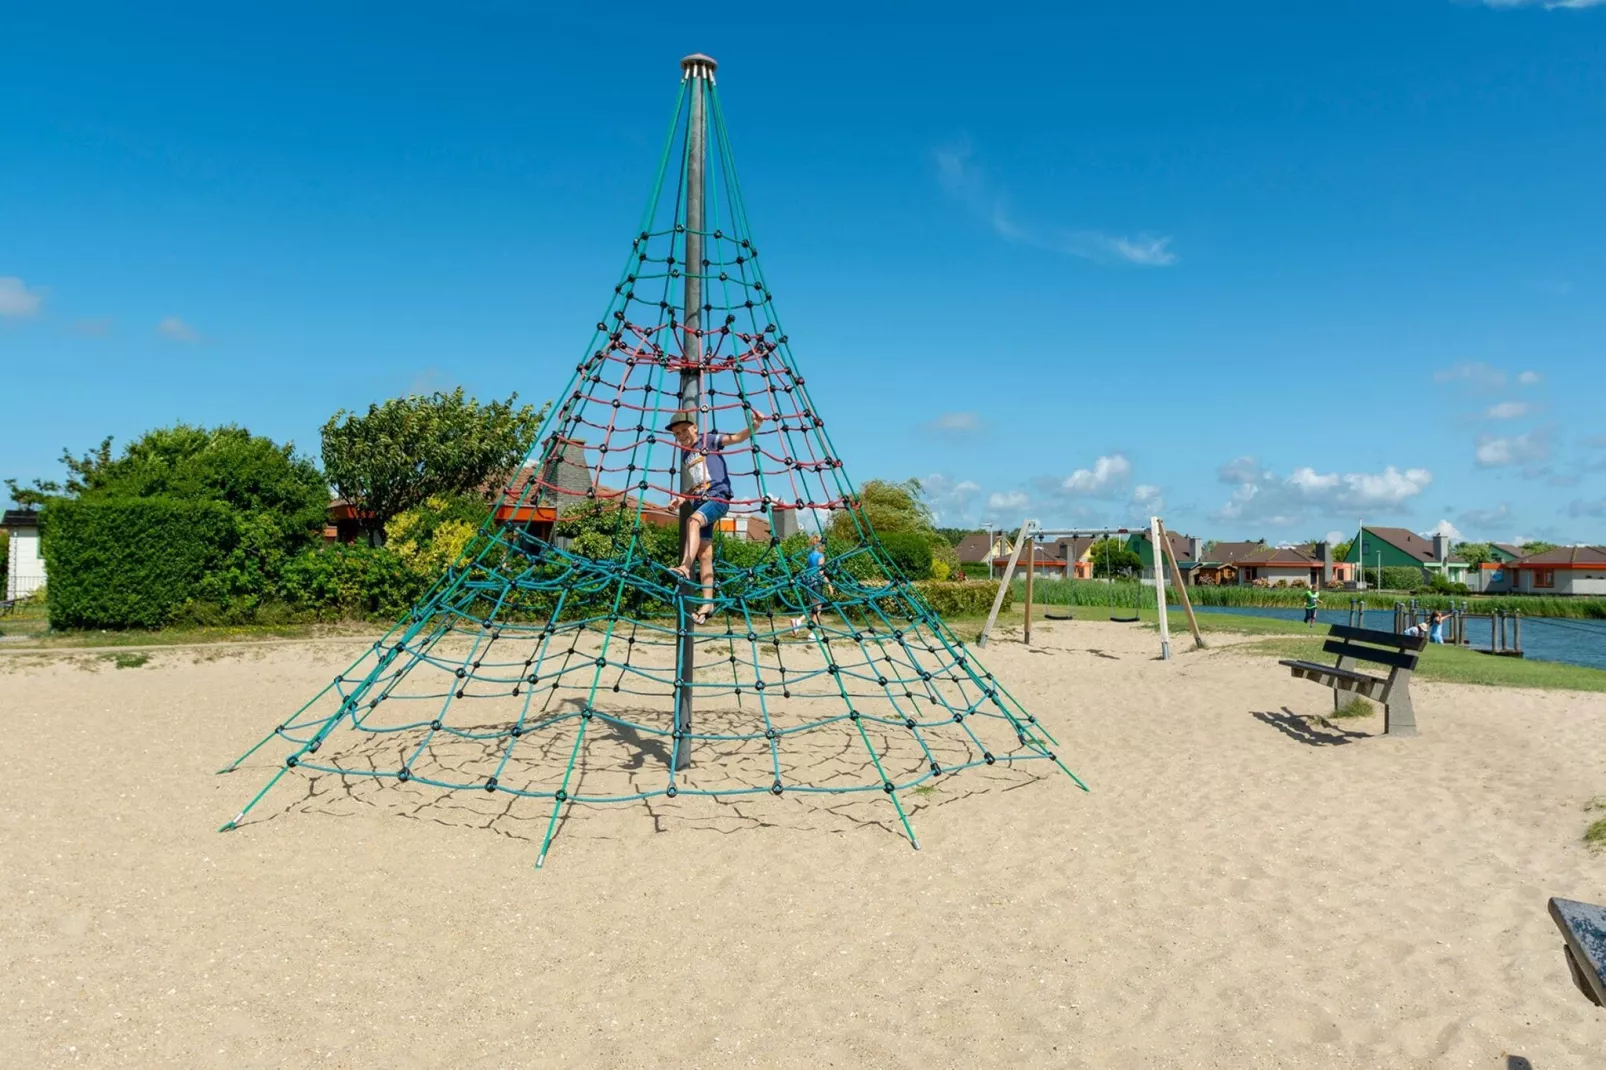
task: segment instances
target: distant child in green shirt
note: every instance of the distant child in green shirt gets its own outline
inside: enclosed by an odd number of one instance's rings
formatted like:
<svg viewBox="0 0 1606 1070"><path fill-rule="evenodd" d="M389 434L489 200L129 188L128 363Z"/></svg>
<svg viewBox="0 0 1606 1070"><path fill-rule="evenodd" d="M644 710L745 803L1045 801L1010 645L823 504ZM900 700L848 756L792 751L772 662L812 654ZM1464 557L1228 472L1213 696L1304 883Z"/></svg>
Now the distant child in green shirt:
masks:
<svg viewBox="0 0 1606 1070"><path fill-rule="evenodd" d="M1305 595L1304 618L1307 628L1312 628L1316 620L1320 597L1319 591L1313 586L1307 590Z"/></svg>

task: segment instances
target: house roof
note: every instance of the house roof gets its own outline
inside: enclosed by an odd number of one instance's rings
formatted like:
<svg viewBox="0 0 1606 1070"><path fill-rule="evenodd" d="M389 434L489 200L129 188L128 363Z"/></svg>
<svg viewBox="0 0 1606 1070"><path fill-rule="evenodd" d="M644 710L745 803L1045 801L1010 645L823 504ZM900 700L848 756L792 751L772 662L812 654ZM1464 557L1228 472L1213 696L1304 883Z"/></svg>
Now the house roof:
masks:
<svg viewBox="0 0 1606 1070"><path fill-rule="evenodd" d="M33 510L6 510L0 520L0 526L7 528L37 527L39 514Z"/></svg>
<svg viewBox="0 0 1606 1070"><path fill-rule="evenodd" d="M1403 528L1365 526L1363 532L1381 540L1424 563L1436 563L1432 539ZM1452 552L1447 559L1448 563L1464 564L1465 560Z"/></svg>
<svg viewBox="0 0 1606 1070"><path fill-rule="evenodd" d="M1495 542L1488 545L1514 559L1519 558L1523 556L1521 547L1511 543L1503 543Z"/></svg>
<svg viewBox="0 0 1606 1070"><path fill-rule="evenodd" d="M1606 567L1606 547L1594 546L1575 546L1573 547L1560 547L1526 557L1510 564L1514 568L1599 568Z"/></svg>
<svg viewBox="0 0 1606 1070"><path fill-rule="evenodd" d="M1257 550L1237 559L1234 563L1241 567L1265 566L1278 567L1315 568L1322 566L1320 560L1303 548L1293 547L1276 547L1260 546Z"/></svg>
<svg viewBox="0 0 1606 1070"><path fill-rule="evenodd" d="M1053 543L1057 548L1060 556L1065 560L1072 561L1079 561L1088 553L1093 545L1098 541L1096 537L1086 536L1074 536L1057 538Z"/></svg>
<svg viewBox="0 0 1606 1070"><path fill-rule="evenodd" d="M990 536L985 533L973 533L964 536L956 547L957 558L963 563L981 563L987 560L992 546L1000 536Z"/></svg>
<svg viewBox="0 0 1606 1070"><path fill-rule="evenodd" d="M1265 549L1265 544L1261 542L1220 542L1212 545L1204 551L1204 561L1213 564L1232 564L1249 555Z"/></svg>

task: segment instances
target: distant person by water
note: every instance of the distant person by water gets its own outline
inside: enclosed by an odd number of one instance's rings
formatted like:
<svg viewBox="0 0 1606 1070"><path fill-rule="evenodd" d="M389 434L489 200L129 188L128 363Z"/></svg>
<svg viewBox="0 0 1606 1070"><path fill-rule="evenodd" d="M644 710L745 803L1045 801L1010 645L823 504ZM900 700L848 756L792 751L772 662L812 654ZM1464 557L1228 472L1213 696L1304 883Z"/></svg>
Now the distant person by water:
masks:
<svg viewBox="0 0 1606 1070"><path fill-rule="evenodd" d="M1444 644L1444 623L1447 615L1435 610L1430 614L1429 635L1431 643Z"/></svg>
<svg viewBox="0 0 1606 1070"><path fill-rule="evenodd" d="M1316 587L1312 586L1305 593L1304 620L1308 628L1313 627L1317 617L1317 612L1320 600L1320 594Z"/></svg>

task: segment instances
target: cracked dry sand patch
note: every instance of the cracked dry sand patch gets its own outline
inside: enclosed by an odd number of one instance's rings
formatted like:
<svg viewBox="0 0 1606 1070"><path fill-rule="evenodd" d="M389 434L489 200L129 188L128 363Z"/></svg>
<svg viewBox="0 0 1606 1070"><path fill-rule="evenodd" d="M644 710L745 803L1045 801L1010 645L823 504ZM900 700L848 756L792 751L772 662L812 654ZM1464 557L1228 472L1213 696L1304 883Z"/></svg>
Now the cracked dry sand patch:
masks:
<svg viewBox="0 0 1606 1070"><path fill-rule="evenodd" d="M265 751L232 776L213 774L345 666L340 644L287 645L209 660L159 650L139 669L86 671L64 658L31 658L0 673L8 745L0 754L0 1049L24 1066L237 1065L723 1065L1380 1066L1591 1066L1606 1049L1606 1015L1573 990L1544 901L1551 894L1606 901L1606 859L1583 848L1584 804L1606 790L1606 696L1417 684L1420 738L1379 739L1380 718L1322 724L1328 697L1266 659L1223 650L1153 662L1153 633L1096 622L1036 625L1037 652L1000 640L981 657L1061 741L1060 752L1093 791L1029 770L972 769L906 801L923 850L910 851L885 800L834 797L659 800L573 809L542 872L531 869L549 811L541 802L328 776L288 776L239 832L215 834L283 755Z"/></svg>

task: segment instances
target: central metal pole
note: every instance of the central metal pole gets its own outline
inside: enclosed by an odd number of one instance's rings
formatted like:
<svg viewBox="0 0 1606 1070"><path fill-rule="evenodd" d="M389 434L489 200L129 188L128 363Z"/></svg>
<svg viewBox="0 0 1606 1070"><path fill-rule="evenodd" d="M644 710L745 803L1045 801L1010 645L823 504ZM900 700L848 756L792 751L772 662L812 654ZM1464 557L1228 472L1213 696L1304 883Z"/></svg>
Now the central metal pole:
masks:
<svg viewBox="0 0 1606 1070"><path fill-rule="evenodd" d="M687 133L687 159L684 252L683 363L680 380L678 406L680 413L692 419L699 435L709 430L704 424L703 348L700 331L702 319L703 230L705 225L706 161L706 92L711 88L717 63L707 55L693 54L681 60L683 79L689 79L691 109ZM698 582L688 578L681 582L681 603L676 619L681 631L677 650L675 724L680 738L674 750L676 771L689 768L695 662L695 632L689 607L702 604L699 582L709 579L699 576ZM688 500L681 505L679 521L682 554L686 546L689 517L696 503ZM691 492L687 472L682 465L682 494ZM711 539L712 531L702 533Z"/></svg>

